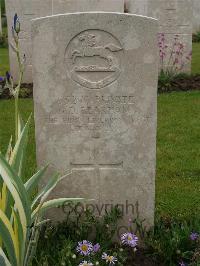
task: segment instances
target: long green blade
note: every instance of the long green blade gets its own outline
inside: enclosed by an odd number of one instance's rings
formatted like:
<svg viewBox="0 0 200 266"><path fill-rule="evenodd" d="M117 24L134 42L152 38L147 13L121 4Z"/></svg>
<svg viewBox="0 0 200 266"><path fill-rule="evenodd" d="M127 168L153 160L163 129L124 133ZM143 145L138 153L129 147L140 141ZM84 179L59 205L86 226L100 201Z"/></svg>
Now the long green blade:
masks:
<svg viewBox="0 0 200 266"><path fill-rule="evenodd" d="M35 198L33 201L31 208L32 209L33 209L37 202L41 199L42 203L47 198L50 193L56 186L59 180L59 174L55 174L49 181L47 184L39 193Z"/></svg>
<svg viewBox="0 0 200 266"><path fill-rule="evenodd" d="M8 147L6 153L5 157L8 162L12 153L12 136L11 136Z"/></svg>
<svg viewBox="0 0 200 266"><path fill-rule="evenodd" d="M14 223L17 223L17 232L14 232L17 234L19 241L20 258L21 265L24 259L26 245L27 243L26 244L26 239L24 239L23 232L23 227L21 223L19 213L17 212L13 209L14 217Z"/></svg>
<svg viewBox="0 0 200 266"><path fill-rule="evenodd" d="M53 199L46 202L41 206L43 207L39 207L39 205L32 213L32 220L34 220L36 215L37 215L38 211L40 215L44 214L47 210L51 208L63 206L65 203L69 202L69 203L71 202L75 203L80 202L85 200L82 198L60 198L58 199Z"/></svg>
<svg viewBox="0 0 200 266"><path fill-rule="evenodd" d="M24 238L26 238L27 226L31 225L31 211L27 193L21 179L14 173L11 167L0 153L0 174L2 178L6 184L15 202L15 205L19 212L21 223L22 221L23 228Z"/></svg>
<svg viewBox="0 0 200 266"><path fill-rule="evenodd" d="M28 138L28 131L31 119L31 116L30 116L20 135L16 144L13 150L10 160L10 164L16 171L19 176L20 176L22 167L23 166L24 156L26 149Z"/></svg>
<svg viewBox="0 0 200 266"><path fill-rule="evenodd" d="M49 166L46 166L41 169L35 174L25 183L25 187L29 195L33 192L33 190L37 188L39 182L43 177L48 167Z"/></svg>
<svg viewBox="0 0 200 266"><path fill-rule="evenodd" d="M0 248L0 265L3 266L11 266L11 265L7 257L1 247Z"/></svg>
<svg viewBox="0 0 200 266"><path fill-rule="evenodd" d="M11 265L16 266L18 265L17 258L15 250L14 242L11 231L12 229L9 228L9 222L4 213L0 210L0 233L1 237L3 240L3 244L5 247L8 254L9 259L11 263Z"/></svg>

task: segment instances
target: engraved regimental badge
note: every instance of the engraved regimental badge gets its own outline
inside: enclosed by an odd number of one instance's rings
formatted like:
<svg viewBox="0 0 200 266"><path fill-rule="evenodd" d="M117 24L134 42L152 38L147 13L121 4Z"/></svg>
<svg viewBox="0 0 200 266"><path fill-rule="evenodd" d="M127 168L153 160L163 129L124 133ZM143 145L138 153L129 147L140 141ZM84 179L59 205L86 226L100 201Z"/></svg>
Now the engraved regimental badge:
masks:
<svg viewBox="0 0 200 266"><path fill-rule="evenodd" d="M99 30L88 30L83 32L82 32L73 38L67 46L65 58L67 63L67 67L68 75L72 80L85 87L91 89L99 89L103 88L117 80L120 75L121 69L121 62L123 50L121 45L119 41L111 34L105 31Z"/></svg>

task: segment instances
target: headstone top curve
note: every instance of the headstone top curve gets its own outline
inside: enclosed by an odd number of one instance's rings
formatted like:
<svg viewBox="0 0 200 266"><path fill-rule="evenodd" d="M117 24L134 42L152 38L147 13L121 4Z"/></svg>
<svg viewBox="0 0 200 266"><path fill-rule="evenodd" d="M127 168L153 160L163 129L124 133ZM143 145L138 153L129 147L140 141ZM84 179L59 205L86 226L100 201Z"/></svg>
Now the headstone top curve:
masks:
<svg viewBox="0 0 200 266"><path fill-rule="evenodd" d="M156 18L150 17L143 15L129 13L113 12L96 11L93 11L89 12L77 12L71 13L59 14L48 16L36 18L32 19L31 22L33 23L37 21L41 21L47 19L52 19L60 17L66 17L80 15L96 15L100 14L111 15L117 16L118 15L126 17L129 17L142 18L146 20L154 22L158 22L158 19Z"/></svg>

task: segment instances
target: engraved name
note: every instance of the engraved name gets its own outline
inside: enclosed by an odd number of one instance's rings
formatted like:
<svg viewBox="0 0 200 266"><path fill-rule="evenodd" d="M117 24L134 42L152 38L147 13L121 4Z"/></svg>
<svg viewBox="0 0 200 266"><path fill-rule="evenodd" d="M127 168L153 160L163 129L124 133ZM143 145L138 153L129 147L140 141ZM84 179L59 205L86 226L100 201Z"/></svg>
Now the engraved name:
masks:
<svg viewBox="0 0 200 266"><path fill-rule="evenodd" d="M122 119L128 123L133 123L135 115L137 116L140 110L136 110L135 99L135 95L105 95L95 94L97 95L87 96L88 95L79 96L69 95L64 98L59 100L52 106L52 110L46 118L46 122L50 125L65 125L70 126L75 129L85 128L89 130L97 129L102 128L111 128L114 123L120 121Z"/></svg>

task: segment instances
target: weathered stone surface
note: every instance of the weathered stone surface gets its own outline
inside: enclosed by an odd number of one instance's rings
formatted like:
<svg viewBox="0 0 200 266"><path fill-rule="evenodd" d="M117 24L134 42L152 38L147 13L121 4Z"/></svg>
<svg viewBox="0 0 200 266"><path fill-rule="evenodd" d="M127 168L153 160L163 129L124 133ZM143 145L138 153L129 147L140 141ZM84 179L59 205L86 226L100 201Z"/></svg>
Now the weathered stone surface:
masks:
<svg viewBox="0 0 200 266"><path fill-rule="evenodd" d="M24 76L24 83L32 83L32 63L31 59L32 55L31 50L31 19L36 18L41 16L45 16L52 15L52 5L51 0L31 0L33 1L25 0L6 0L6 8L8 27L8 38L9 42L13 42L11 29L13 25L13 18L15 13L17 13L20 19L21 25L21 31L19 35L20 38L21 52L22 57L25 53L27 59L25 71ZM13 77L16 82L18 78L18 66L15 53L12 49L9 49L10 65L10 70Z"/></svg>
<svg viewBox="0 0 200 266"><path fill-rule="evenodd" d="M180 40L183 40L183 44L185 48L185 52L183 57L186 57L192 50L192 26L193 4L193 0L141 0L126 0L126 6L129 13L139 14L151 17L157 18L159 22L159 32L165 34L166 42L169 47L166 59L166 62L168 62L172 48L174 44L174 39L177 34ZM191 68L191 60L187 60L183 70L190 72Z"/></svg>
<svg viewBox="0 0 200 266"><path fill-rule="evenodd" d="M198 0L193 0L193 31L194 33L198 31L200 31L200 1Z"/></svg>
<svg viewBox="0 0 200 266"><path fill-rule="evenodd" d="M9 42L13 41L12 40L12 35L11 30L13 23L13 19L15 12L19 15L21 23L21 30L20 37L22 45L25 50L21 49L22 57L25 52L28 59L26 66L24 77L24 82L28 83L32 83L32 67L31 56L30 41L31 23L31 19L48 16L55 14L84 11L110 11L123 12L124 0L6 0L6 10L8 22L8 34ZM9 52L10 58L10 69L13 77L17 81L18 73L18 67L14 52L10 48Z"/></svg>
<svg viewBox="0 0 200 266"><path fill-rule="evenodd" d="M75 0L52 0L53 2L53 14L58 14L78 12L101 11L114 12L124 12L124 0Z"/></svg>
<svg viewBox="0 0 200 266"><path fill-rule="evenodd" d="M95 199L98 204L100 212L91 202L97 213L102 213L113 204L123 204L125 217L135 216L139 210L140 217L145 218L147 226L153 224L154 214L156 134L157 71L157 49L156 44L157 20L140 16L100 12L98 13L82 13L61 15L34 20L32 32L33 48L33 66L35 117L38 167L50 162L50 173L57 170L63 174L72 171L71 175L64 179L54 192L54 197L82 197ZM51 214L54 219L60 217L63 213L54 212Z"/></svg>

